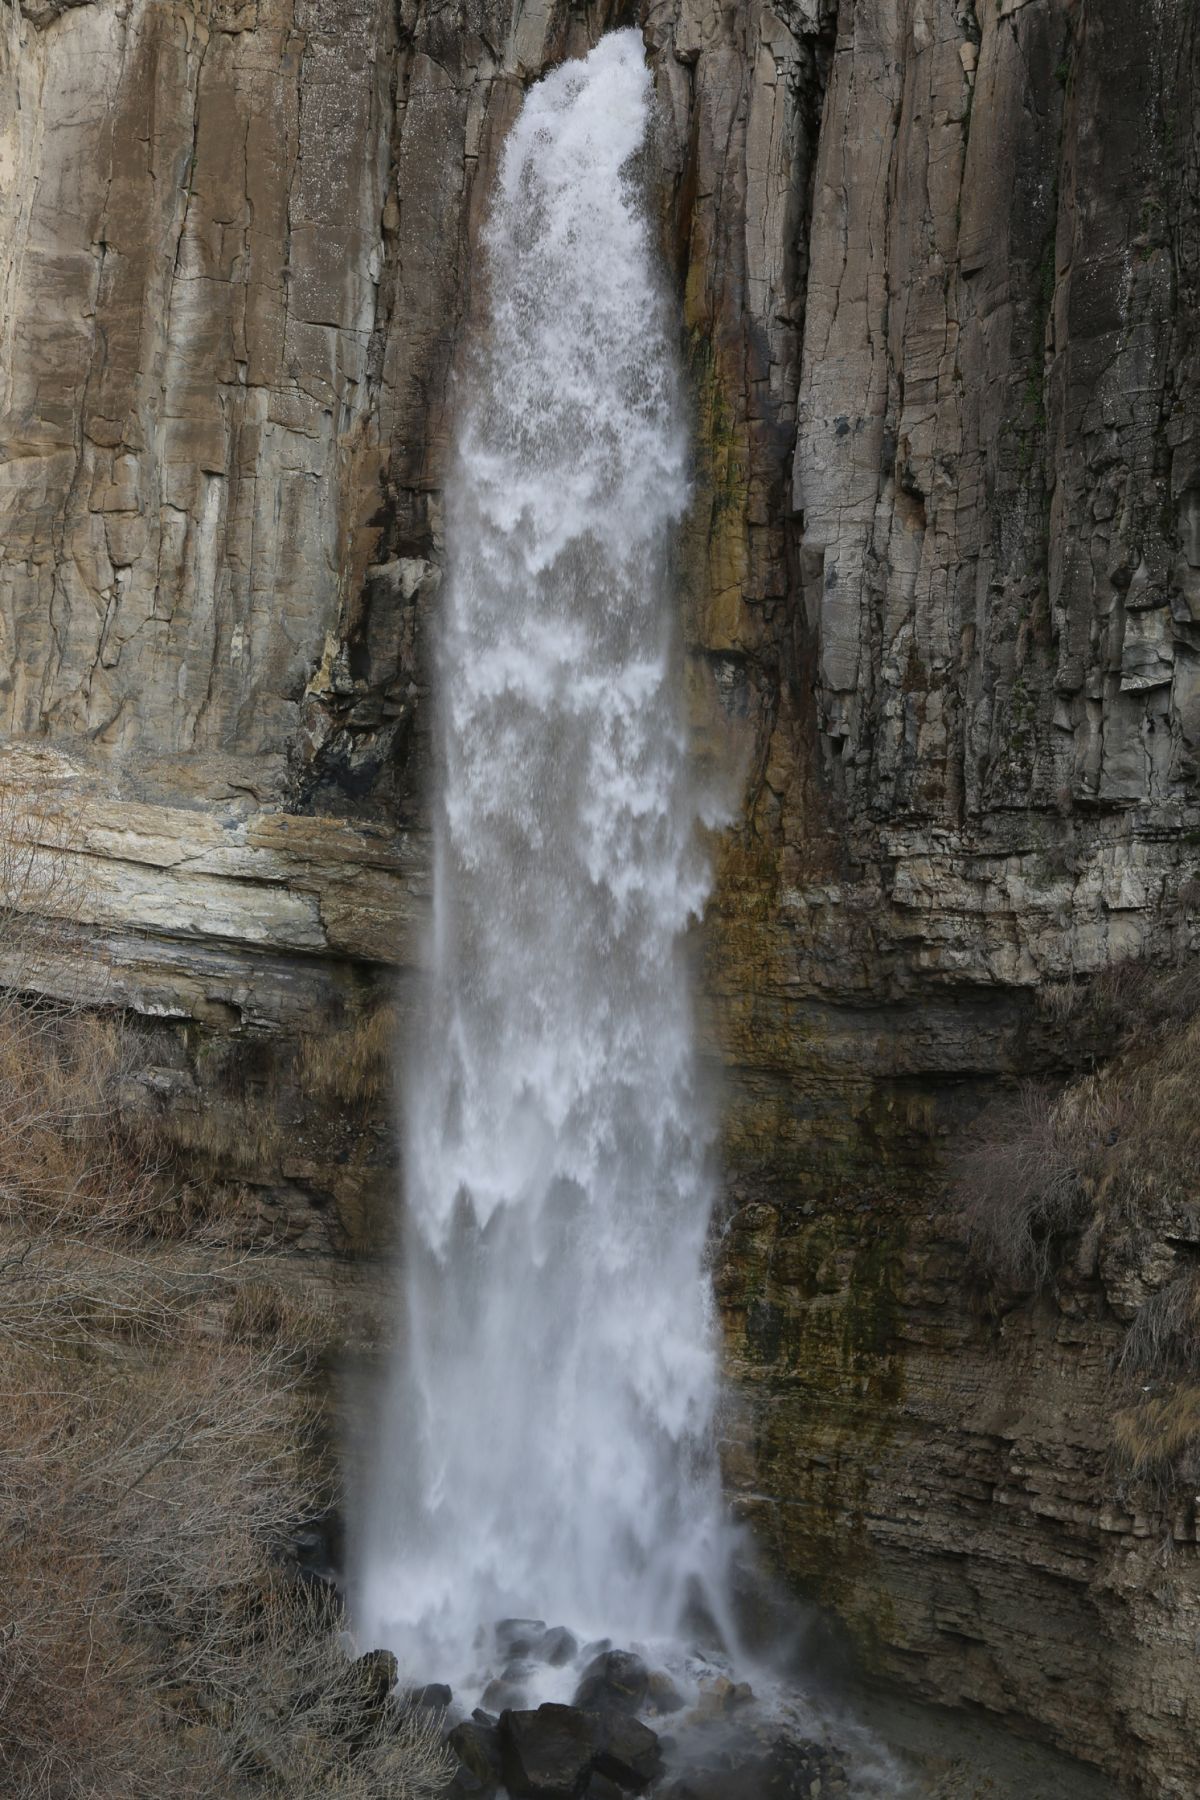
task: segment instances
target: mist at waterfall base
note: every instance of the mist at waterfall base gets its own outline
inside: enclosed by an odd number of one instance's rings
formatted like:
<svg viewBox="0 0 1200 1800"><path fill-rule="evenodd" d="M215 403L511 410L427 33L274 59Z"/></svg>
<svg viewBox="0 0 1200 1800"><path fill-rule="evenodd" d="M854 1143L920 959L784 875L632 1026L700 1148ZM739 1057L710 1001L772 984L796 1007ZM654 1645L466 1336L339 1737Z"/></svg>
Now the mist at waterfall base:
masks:
<svg viewBox="0 0 1200 1800"><path fill-rule="evenodd" d="M531 89L507 142L484 241L489 307L473 369L465 379L447 518L448 572L437 664L441 749L431 981L406 1064L403 1125L406 1197L402 1330L379 1432L354 1587L358 1640L392 1647L405 1667L451 1683L467 1704L495 1670L494 1622L514 1614L565 1625L579 1638L648 1646L675 1638L699 1614L728 1631L730 1535L711 1441L718 1366L706 1262L712 1128L698 1079L684 934L706 898L670 613L670 540L688 499L687 442L675 363L675 330L639 182L652 98L639 33L620 30ZM561 1697L547 1669L537 1697Z"/></svg>

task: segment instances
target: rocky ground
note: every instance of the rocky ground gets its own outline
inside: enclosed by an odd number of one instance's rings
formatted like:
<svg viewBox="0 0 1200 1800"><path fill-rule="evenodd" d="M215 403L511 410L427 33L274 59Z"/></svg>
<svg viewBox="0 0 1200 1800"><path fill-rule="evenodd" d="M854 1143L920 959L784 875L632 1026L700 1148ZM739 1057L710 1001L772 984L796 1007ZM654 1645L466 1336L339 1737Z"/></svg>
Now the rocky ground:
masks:
<svg viewBox="0 0 1200 1800"><path fill-rule="evenodd" d="M446 1800L611 1800L642 1793L660 1800L1121 1800L1105 1780L1041 1746L1014 1740L985 1723L902 1704L859 1698L852 1705L815 1704L767 1676L760 1692L721 1673L705 1657L688 1658L680 1680L631 1653L604 1645L580 1647L570 1632L537 1621L509 1620L498 1624L496 1647L505 1671L489 1683L484 1704L466 1715L447 1686L433 1684L413 1690L398 1684L396 1660L386 1651L369 1652L359 1663L382 1708L413 1706L441 1711L446 1722L445 1743L456 1761ZM579 1670L571 1702L530 1700L545 1670Z"/></svg>

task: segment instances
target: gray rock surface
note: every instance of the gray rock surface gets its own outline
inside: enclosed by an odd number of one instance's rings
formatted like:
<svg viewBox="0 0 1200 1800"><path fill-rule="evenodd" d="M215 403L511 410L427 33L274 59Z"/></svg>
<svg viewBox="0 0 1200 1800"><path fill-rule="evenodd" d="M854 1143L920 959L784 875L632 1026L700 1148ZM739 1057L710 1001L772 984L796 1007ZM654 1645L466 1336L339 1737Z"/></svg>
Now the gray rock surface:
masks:
<svg viewBox="0 0 1200 1800"><path fill-rule="evenodd" d="M680 543L681 609L699 769L732 799L704 944L706 1050L723 1069L729 1225L720 1280L730 1338L729 1477L790 1580L838 1610L875 1673L929 1699L987 1709L1155 1797L1196 1792L1196 1516L1134 1517L1108 1473L1108 1374L1125 1274L1084 1286L1074 1311L1025 1302L993 1326L975 1306L956 1221L942 1204L944 1151L997 1084L1065 1061L1032 1007L1038 989L1136 955L1162 961L1194 949L1200 663L1198 34L1186 0L640 0L660 101L655 175L666 258L679 287L695 420L695 501ZM31 978L160 1021L166 1082L202 1095L215 1053L270 1059L387 984L406 993L428 900L426 638L442 568L441 502L456 351L475 296L475 244L500 143L527 81L617 19L610 0L83 0L0 0L0 728L0 782L30 838L84 870ZM334 1156L293 1152L258 1175L267 1190L359 1212Z"/></svg>

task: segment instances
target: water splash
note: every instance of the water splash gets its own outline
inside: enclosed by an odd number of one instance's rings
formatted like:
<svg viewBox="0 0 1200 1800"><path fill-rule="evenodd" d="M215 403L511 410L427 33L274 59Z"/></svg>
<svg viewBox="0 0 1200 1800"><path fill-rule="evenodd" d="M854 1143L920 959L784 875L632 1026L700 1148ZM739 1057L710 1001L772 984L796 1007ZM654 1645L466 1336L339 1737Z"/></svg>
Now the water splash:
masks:
<svg viewBox="0 0 1200 1800"><path fill-rule="evenodd" d="M491 311L462 417L448 503L449 579L438 666L444 772L437 836L432 989L407 1065L405 1319L381 1437L356 1585L360 1639L389 1644L425 1679L482 1680L489 1626L502 1615L530 1615L624 1642L669 1637L698 1598L713 1614L722 1606L726 1544L711 1436L717 1362L703 1252L710 1205L710 1124L698 1088L683 933L706 899L669 612L669 541L687 500L686 443L667 303L637 172L649 124L650 82L637 32L620 30L531 89L508 140L485 238Z"/></svg>

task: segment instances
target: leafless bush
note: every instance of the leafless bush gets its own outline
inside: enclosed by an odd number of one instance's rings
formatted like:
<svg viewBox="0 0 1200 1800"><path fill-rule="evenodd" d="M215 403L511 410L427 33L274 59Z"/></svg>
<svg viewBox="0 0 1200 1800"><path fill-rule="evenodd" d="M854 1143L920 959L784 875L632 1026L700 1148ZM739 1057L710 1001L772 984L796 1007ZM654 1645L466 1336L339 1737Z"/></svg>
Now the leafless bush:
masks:
<svg viewBox="0 0 1200 1800"><path fill-rule="evenodd" d="M1038 993L1038 1010L1078 1046L1083 1046L1102 1058L1146 1044L1158 1034L1188 1024L1200 1011L1200 964L1164 966L1152 964L1138 957L1110 965L1087 978L1073 977L1045 985Z"/></svg>
<svg viewBox="0 0 1200 1800"><path fill-rule="evenodd" d="M1136 1223L1192 1190L1200 1147L1200 1111L1194 1104L1194 1072L1200 1049L1200 1019L1185 1009L1179 1019L1168 1015L1165 1001L1157 1022L1101 1071L1075 1080L1055 1095L1028 1085L1013 1103L991 1110L959 1163L956 1187L971 1247L981 1265L1018 1288L1037 1286L1046 1280L1064 1237L1098 1218L1101 1224Z"/></svg>
<svg viewBox="0 0 1200 1800"><path fill-rule="evenodd" d="M1066 1129L1055 1101L1041 1088L1026 1086L1015 1101L995 1112L961 1160L958 1188L968 1240L977 1261L1011 1286L1022 1288L1040 1285L1049 1272L1055 1248L1061 1234L1078 1224L1085 1210L1072 1132Z"/></svg>
<svg viewBox="0 0 1200 1800"><path fill-rule="evenodd" d="M272 1595L258 1613L252 1634L254 1656L237 1658L229 1668L221 1699L206 1709L210 1743L221 1765L232 1774L242 1773L283 1800L331 1795L343 1800L432 1800L446 1787L457 1760L442 1745L442 1718L435 1710L414 1706L396 1692L383 1701L360 1666L348 1660L335 1614L321 1596L295 1591L286 1596Z"/></svg>
<svg viewBox="0 0 1200 1800"><path fill-rule="evenodd" d="M118 1020L15 998L0 1008L0 1218L23 1220L28 1225L50 1219L60 1230L73 1221L94 1224L101 1218L147 1226L168 1201L157 1164L148 1154L138 1123L125 1116L121 1091L130 1069L129 1046Z"/></svg>
<svg viewBox="0 0 1200 1800"><path fill-rule="evenodd" d="M339 1637L335 1603L310 1597L278 1554L294 1524L329 1505L331 1480L321 1449L321 1410L308 1378L321 1303L282 1288L267 1259L186 1236L205 1209L183 1182L163 1123L125 1104L138 1056L123 1020L37 999L32 968L54 916L72 912L62 809L38 819L0 783L0 932L7 932L0 1002L0 1388L5 1420L0 1462L0 1793L10 1800L192 1800L272 1794L283 1800L431 1800L447 1777L435 1719L392 1703L366 1718L354 1710L353 1670Z"/></svg>
<svg viewBox="0 0 1200 1800"><path fill-rule="evenodd" d="M267 1550L307 1499L303 1469L305 1402L276 1356L213 1343L193 1319L151 1364L109 1358L72 1382L70 1350L0 1355L10 1425L0 1499L6 1577L0 1655L0 1788L14 1799L147 1796L272 1793L300 1800L336 1793L354 1800L422 1800L439 1792L447 1773L434 1720L395 1706L364 1716L354 1703L354 1670L338 1637L336 1607L272 1570Z"/></svg>
<svg viewBox="0 0 1200 1800"><path fill-rule="evenodd" d="M1200 1057L1200 969L1157 971L1129 962L1093 979L1084 992L1062 989L1042 1009L1064 1027L1107 1038L1116 1051L1104 1066L1067 1084L1056 1094L1028 1087L1011 1106L991 1111L959 1166L957 1188L971 1250L980 1266L1020 1292L1045 1284L1074 1234L1135 1244L1163 1231L1180 1204L1194 1197L1200 1157L1200 1110L1195 1103L1195 1073ZM1145 1483L1164 1507L1178 1484L1200 1480L1200 1272L1188 1268L1140 1306L1115 1363L1112 1409L1116 1470L1123 1482Z"/></svg>

